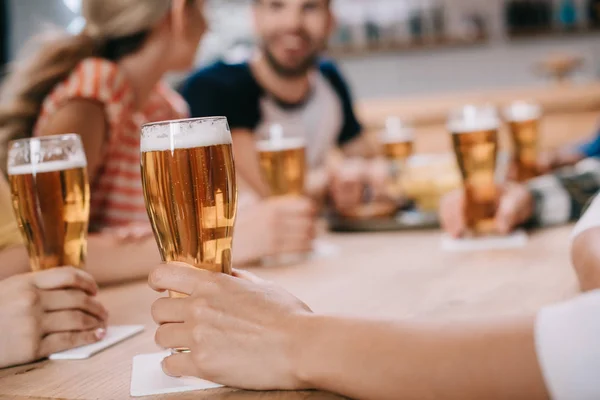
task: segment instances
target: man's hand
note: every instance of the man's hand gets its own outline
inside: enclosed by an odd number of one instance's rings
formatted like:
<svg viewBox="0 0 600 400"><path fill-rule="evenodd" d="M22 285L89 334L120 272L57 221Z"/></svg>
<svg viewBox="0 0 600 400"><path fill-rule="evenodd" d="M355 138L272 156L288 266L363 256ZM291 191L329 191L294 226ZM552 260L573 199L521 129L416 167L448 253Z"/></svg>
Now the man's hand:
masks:
<svg viewBox="0 0 600 400"><path fill-rule="evenodd" d="M531 218L534 212L534 199L527 186L514 183L508 183L501 186L498 191L499 195L498 204L499 204L495 219L497 232L501 234L508 234L516 228ZM443 197L440 207L440 218L443 230L452 236L456 238L463 236L468 230L465 214L466 203L465 194L463 189L459 189Z"/></svg>

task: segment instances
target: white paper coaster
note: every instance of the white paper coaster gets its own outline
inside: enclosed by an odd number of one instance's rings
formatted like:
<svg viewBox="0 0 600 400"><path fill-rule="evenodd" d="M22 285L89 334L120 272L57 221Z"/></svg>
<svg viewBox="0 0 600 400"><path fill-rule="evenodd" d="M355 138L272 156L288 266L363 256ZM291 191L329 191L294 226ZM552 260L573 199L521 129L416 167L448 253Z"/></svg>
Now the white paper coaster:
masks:
<svg viewBox="0 0 600 400"><path fill-rule="evenodd" d="M165 394L179 393L192 391L213 389L222 387L224 386L196 378L175 378L165 375L161 366L162 360L170 355L170 352L166 352L140 355L133 358L132 375L130 393L131 397L138 397Z"/></svg>
<svg viewBox="0 0 600 400"><path fill-rule="evenodd" d="M114 326L108 327L106 335L104 339L96 343L58 353L53 354L49 356L49 360L80 360L87 359L96 354L129 338L143 331L145 326L139 325L132 325L130 326Z"/></svg>
<svg viewBox="0 0 600 400"><path fill-rule="evenodd" d="M314 260L317 259L328 258L332 258L340 255L341 251L340 247L330 242L322 240L315 240L313 243L313 251L309 254L309 258Z"/></svg>
<svg viewBox="0 0 600 400"><path fill-rule="evenodd" d="M442 248L444 251L455 252L468 252L492 250L521 248L527 245L528 237L525 231L519 230L508 236L493 236L477 238L470 238L454 239L447 235L442 236Z"/></svg>

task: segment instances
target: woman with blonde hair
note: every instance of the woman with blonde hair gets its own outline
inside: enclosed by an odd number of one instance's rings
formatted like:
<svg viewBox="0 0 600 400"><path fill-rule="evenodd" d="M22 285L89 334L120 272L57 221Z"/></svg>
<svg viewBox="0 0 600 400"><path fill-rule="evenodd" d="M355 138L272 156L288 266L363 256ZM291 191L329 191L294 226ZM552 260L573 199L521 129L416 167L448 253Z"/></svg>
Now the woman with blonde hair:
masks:
<svg viewBox="0 0 600 400"><path fill-rule="evenodd" d="M166 72L191 68L200 40L206 28L203 12L203 0L83 0L82 13L86 21L85 29L77 35L51 33L34 42L35 48L19 61L15 62L2 88L0 100L0 164L5 169L7 141L35 135L42 136L75 132L81 136L86 152L91 193L91 232L105 234L91 235L88 268L101 284L141 277L148 273L143 263L158 259L155 241L151 236L143 197L139 167L139 133L142 123L187 117L187 106L180 96L161 81ZM4 255L4 263L11 265L0 273L0 278L26 270L20 251ZM135 236L141 228L141 239L123 243L120 234ZM125 268L120 267L132 252L139 258Z"/></svg>
<svg viewBox="0 0 600 400"><path fill-rule="evenodd" d="M29 362L56 352L97 341L105 335L107 312L96 298L96 283L110 283L147 276L146 263L159 260L155 240L151 237L143 198L139 165L139 130L144 122L187 117L187 105L177 94L160 81L167 71L191 68L204 29L203 0L83 0L82 7L87 26L79 35L47 34L28 55L14 64L1 90L0 105L0 142L2 168L6 168L7 141L36 135L42 136L75 132L81 136L86 151L92 199L91 231L101 233L90 237L87 268L93 276L69 267L27 274L28 262L10 206L10 194L4 178L0 179L0 231L1 268L0 273L0 367Z"/></svg>
<svg viewBox="0 0 600 400"><path fill-rule="evenodd" d="M6 167L6 145L8 141L34 135L43 136L76 132L81 136L86 152L91 193L91 231L99 234L90 236L88 269L100 284L146 277L147 266L159 258L155 242L151 234L143 196L140 171L140 129L143 123L188 117L187 103L161 80L167 72L186 70L192 67L200 40L206 29L202 0L82 0L82 12L87 25L79 35L56 34L44 36L28 55L13 65L0 93L0 166ZM241 213L236 229L235 261L242 263L282 251L301 251L314 235L313 205L300 199L278 199L258 203L245 201L248 211ZM0 270L0 279L26 270L22 248L3 255L7 268ZM256 221L266 222L270 227L259 238L255 233ZM135 240L123 242L121 235Z"/></svg>

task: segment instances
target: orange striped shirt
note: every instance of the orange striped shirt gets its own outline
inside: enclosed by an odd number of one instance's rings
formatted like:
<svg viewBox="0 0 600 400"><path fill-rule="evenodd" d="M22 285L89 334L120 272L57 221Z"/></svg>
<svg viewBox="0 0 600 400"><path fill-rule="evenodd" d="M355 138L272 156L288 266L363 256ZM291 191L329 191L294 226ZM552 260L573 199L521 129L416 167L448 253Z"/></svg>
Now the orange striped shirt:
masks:
<svg viewBox="0 0 600 400"><path fill-rule="evenodd" d="M135 110L133 102L133 93L126 77L116 64L103 59L91 58L82 61L66 80L59 84L45 100L34 132L37 136L43 131L51 117L70 100L77 99L93 100L103 104L109 127L108 139L101 166L91 186L91 226L97 230L148 221L142 190L140 167L140 131L143 124L156 121L185 118L189 115L187 104L178 94L163 83L158 84L142 110Z"/></svg>

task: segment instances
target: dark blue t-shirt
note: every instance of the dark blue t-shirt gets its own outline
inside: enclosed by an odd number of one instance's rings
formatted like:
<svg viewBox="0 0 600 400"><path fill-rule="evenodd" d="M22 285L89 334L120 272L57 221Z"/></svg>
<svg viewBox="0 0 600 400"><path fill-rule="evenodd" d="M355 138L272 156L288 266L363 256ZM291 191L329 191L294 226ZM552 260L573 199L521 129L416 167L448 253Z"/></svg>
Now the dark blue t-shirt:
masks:
<svg viewBox="0 0 600 400"><path fill-rule="evenodd" d="M277 100L263 89L253 75L249 63L230 64L219 62L200 70L187 79L182 88L182 93L189 104L192 117L227 116L231 129L247 129L254 132L267 130L270 125L275 123L287 126L301 127L305 131L309 164L318 166L323 160L324 154L333 146L341 146L358 137L362 129L354 113L350 90L336 66L330 61L321 61L310 94L301 104L287 104Z"/></svg>

